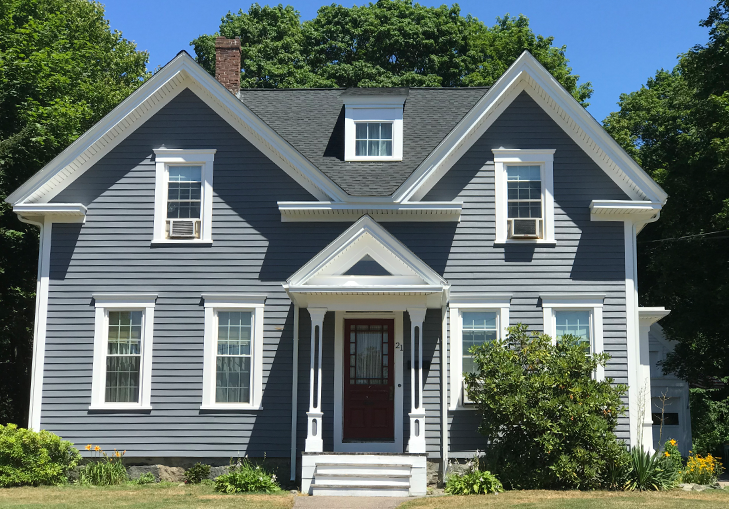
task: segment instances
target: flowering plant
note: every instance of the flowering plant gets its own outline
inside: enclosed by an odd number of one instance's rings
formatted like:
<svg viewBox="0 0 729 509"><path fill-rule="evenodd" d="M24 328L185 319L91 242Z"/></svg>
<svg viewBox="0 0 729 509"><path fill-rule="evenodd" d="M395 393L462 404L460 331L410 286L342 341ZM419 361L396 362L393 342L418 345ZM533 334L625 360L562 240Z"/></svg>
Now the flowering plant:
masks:
<svg viewBox="0 0 729 509"><path fill-rule="evenodd" d="M689 457L683 475L683 483L710 484L715 483L723 472L723 468L720 459L709 454L702 456L689 451Z"/></svg>
<svg viewBox="0 0 729 509"><path fill-rule="evenodd" d="M237 493L245 493L256 492L271 493L279 491L280 487L276 481L276 475L269 472L259 465L254 465L245 457L243 461L231 466L228 473L220 476L215 479L215 490L221 492L230 494Z"/></svg>
<svg viewBox="0 0 729 509"><path fill-rule="evenodd" d="M109 455L97 445L88 444L85 448L88 451L93 451L91 460L80 472L79 482L83 484L100 486L119 485L128 480L126 469L123 464L123 457L126 451L119 451L115 449L113 454Z"/></svg>

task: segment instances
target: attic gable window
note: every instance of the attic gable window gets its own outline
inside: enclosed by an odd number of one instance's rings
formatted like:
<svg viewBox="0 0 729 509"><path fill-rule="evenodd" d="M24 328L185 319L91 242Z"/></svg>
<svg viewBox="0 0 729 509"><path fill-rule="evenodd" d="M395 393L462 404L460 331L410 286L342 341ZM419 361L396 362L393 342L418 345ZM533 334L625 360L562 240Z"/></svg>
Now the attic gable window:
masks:
<svg viewBox="0 0 729 509"><path fill-rule="evenodd" d="M345 161L401 161L403 156L403 110L409 89L395 88L351 88L341 94L345 109Z"/></svg>
<svg viewBox="0 0 729 509"><path fill-rule="evenodd" d="M154 230L153 243L212 243L212 190L214 149L191 150L187 149L155 149L156 173Z"/></svg>

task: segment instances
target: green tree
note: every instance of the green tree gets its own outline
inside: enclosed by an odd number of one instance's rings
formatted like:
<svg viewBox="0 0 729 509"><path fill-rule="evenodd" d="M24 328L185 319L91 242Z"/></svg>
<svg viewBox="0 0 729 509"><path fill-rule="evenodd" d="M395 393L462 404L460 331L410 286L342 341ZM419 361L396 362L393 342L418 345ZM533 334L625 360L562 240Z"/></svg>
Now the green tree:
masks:
<svg viewBox="0 0 729 509"><path fill-rule="evenodd" d="M3 199L88 129L142 83L147 76L148 53L136 51L135 44L123 38L120 32L111 30L101 4L84 0L4 0L0 4L0 195ZM7 204L3 202L0 217L0 422L26 423L28 407L38 243L38 229L20 222Z"/></svg>
<svg viewBox="0 0 729 509"><path fill-rule="evenodd" d="M214 38L219 34L226 37L241 36L241 86L253 88L413 86L491 86L524 50L529 50L565 87L577 100L586 105L592 91L590 82L578 85L579 76L573 75L565 55L566 47L553 47L553 38L534 35L525 16L497 18L497 24L491 29L472 16L462 16L459 6L426 7L408 0L380 0L363 6L346 7L334 4L321 7L314 19L302 23L299 13L289 6L264 7L254 4L247 12L229 13L222 19L218 34L203 35L192 42L198 62L213 75L215 61Z"/></svg>
<svg viewBox="0 0 729 509"><path fill-rule="evenodd" d="M623 385L614 385L612 379L595 380L593 374L599 365L604 367L610 356L605 353L587 356L585 345L572 336L565 336L555 345L550 336L535 332L529 333L527 326L519 324L509 328L507 338L483 344L472 349L477 372L464 376L469 399L475 403L481 415L480 433L490 440L486 461L488 467L508 489L543 489L566 488L592 489L605 486L609 465L626 453L613 434L624 408L621 399L628 389Z"/></svg>
<svg viewBox="0 0 729 509"><path fill-rule="evenodd" d="M641 301L644 305L664 305L673 311L662 323L669 338L678 341L675 350L664 364L664 369L692 383L712 388L717 380L729 381L729 312L729 266L727 254L729 247L729 0L719 0L701 25L710 28L708 44L696 46L680 57L678 65L671 71L660 70L640 90L620 96L619 109L604 120L605 128L670 195L659 221L648 225L640 237L638 254ZM712 389L692 394L692 408L695 434L706 428L699 422L714 419L702 412L722 407L727 413L729 392L725 389ZM712 442L716 445L729 440L726 433ZM711 400L705 404L697 402L702 398Z"/></svg>

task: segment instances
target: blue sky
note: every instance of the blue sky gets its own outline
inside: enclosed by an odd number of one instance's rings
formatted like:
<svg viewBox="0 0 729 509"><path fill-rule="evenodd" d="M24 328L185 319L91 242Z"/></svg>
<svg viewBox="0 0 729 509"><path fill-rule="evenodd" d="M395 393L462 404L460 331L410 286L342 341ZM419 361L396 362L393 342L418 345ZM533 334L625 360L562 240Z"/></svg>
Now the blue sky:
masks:
<svg viewBox="0 0 729 509"><path fill-rule="evenodd" d="M590 80L595 90L588 111L600 121L617 108L616 104L621 93L635 91L660 68L671 69L676 63L677 55L708 39L708 30L698 26L700 20L705 18L714 0L487 0L467 0L459 2L463 14L471 14L490 26L494 24L497 16L525 14L535 34L554 37L555 46L566 45L573 72L581 76L581 82ZM105 0L106 16L113 28L121 31L126 38L136 41L139 49L150 51L150 70L169 61L177 52L184 49L193 54L189 42L201 34L217 32L222 16L229 11L248 10L250 3L228 0ZM304 20L313 18L323 1L289 0L290 4L300 11ZM440 5L444 2L421 0L422 5ZM355 4L351 1L341 3L347 7Z"/></svg>

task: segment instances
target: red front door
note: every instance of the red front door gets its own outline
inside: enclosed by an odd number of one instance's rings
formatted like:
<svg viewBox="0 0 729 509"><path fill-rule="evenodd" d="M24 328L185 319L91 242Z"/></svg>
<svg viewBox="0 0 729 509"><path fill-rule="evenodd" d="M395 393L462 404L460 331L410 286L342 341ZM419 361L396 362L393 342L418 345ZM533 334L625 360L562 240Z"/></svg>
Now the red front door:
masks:
<svg viewBox="0 0 729 509"><path fill-rule="evenodd" d="M344 356L344 368L343 441L394 441L394 376L393 361L394 320L372 319L345 319Z"/></svg>

